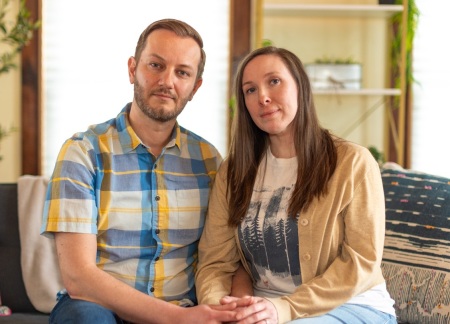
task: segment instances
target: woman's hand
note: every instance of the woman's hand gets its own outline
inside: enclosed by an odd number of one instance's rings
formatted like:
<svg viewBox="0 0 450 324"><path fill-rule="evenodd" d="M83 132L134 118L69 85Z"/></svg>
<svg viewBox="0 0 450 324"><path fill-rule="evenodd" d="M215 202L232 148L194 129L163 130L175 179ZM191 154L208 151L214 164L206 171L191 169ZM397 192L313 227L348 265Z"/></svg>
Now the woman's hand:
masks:
<svg viewBox="0 0 450 324"><path fill-rule="evenodd" d="M236 303L236 309L237 313L236 318L237 319L236 324L250 324L254 323L259 324L274 324L278 323L278 317L276 309L274 305L268 300L264 298L252 296L247 296L240 298L233 297L229 296L226 296L221 299L220 304L225 305L232 303Z"/></svg>

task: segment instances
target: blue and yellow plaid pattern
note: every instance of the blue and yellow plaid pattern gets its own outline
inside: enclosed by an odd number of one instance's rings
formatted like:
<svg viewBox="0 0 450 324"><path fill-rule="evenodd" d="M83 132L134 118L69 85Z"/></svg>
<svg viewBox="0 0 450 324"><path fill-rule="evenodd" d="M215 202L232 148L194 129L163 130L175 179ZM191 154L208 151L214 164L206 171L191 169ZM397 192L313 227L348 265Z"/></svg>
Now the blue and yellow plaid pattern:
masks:
<svg viewBox="0 0 450 324"><path fill-rule="evenodd" d="M55 232L93 233L97 235L97 266L111 275L145 293L164 300L175 302L188 299L195 302L194 272L197 264L197 244L203 229L210 190L219 165L222 159L216 148L200 137L177 124L172 134L172 138L159 157L155 158L141 142L128 123L129 103L116 118L101 124L90 126L86 132L76 134L64 143L59 154L48 189L43 215L42 234L48 236Z"/></svg>

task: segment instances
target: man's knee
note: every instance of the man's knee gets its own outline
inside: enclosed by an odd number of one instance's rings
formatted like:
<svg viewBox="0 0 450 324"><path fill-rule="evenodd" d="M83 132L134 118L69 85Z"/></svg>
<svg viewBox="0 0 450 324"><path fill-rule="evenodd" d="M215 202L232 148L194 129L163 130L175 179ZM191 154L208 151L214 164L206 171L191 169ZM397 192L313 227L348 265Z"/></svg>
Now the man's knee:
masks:
<svg viewBox="0 0 450 324"><path fill-rule="evenodd" d="M55 306L50 315L50 324L72 323L77 324L81 323L88 324L115 324L119 322L112 311L102 306L95 303L82 300L71 299L68 295L64 295Z"/></svg>

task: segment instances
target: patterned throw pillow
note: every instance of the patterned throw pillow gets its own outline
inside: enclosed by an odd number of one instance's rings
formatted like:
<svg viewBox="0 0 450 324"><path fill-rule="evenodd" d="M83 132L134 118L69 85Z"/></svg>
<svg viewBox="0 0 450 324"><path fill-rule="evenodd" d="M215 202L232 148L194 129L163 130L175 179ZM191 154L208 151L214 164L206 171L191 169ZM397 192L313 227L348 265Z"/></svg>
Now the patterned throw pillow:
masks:
<svg viewBox="0 0 450 324"><path fill-rule="evenodd" d="M450 323L450 179L404 169L392 163L386 163L382 169L382 175L386 205L386 235L382 266L388 290L395 301L395 307L399 323L403 322L424 324L431 323Z"/></svg>

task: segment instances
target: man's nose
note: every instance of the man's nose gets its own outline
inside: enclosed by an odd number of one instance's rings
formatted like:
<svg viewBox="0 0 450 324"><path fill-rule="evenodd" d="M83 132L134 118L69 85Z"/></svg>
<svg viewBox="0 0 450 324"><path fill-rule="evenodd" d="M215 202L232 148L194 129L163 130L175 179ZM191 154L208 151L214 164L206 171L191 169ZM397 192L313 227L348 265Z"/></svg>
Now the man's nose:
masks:
<svg viewBox="0 0 450 324"><path fill-rule="evenodd" d="M169 69L166 69L160 74L160 78L158 82L159 85L161 86L165 86L171 88L173 87L174 71Z"/></svg>

